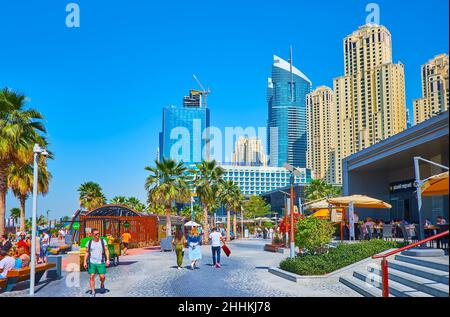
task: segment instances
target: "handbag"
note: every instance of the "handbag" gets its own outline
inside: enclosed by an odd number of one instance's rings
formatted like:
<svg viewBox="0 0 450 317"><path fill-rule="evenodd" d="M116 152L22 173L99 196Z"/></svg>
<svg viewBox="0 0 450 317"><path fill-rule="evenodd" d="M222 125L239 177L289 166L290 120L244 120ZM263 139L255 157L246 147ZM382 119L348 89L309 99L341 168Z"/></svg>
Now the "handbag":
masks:
<svg viewBox="0 0 450 317"><path fill-rule="evenodd" d="M228 246L224 244L222 247L222 249L228 258L230 256L231 252L231 251L228 247Z"/></svg>

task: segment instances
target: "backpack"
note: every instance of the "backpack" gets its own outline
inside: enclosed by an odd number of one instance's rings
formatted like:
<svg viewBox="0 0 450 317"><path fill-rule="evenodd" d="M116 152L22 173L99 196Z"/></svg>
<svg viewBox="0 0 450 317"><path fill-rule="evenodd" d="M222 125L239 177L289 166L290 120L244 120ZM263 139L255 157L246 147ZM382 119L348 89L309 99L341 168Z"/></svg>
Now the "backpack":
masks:
<svg viewBox="0 0 450 317"><path fill-rule="evenodd" d="M101 243L102 247L102 263L105 263L106 261L105 245L104 240L100 238ZM89 265L90 261L91 249L92 239L88 241L88 255L87 262Z"/></svg>

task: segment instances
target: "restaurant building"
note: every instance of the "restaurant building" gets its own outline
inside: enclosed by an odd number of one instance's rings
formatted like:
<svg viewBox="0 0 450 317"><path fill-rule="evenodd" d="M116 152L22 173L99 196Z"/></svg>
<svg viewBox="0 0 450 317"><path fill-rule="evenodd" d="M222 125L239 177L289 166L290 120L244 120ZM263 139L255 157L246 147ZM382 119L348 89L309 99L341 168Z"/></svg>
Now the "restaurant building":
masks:
<svg viewBox="0 0 450 317"><path fill-rule="evenodd" d="M386 201L392 205L392 210L377 210L365 209L357 210L360 220L369 216L376 219L381 219L385 221L405 219L410 223L418 223L418 213L415 182L414 157L418 156L445 166L449 166L449 111L434 117L352 155L343 160L343 195L363 194ZM437 216L442 215L449 221L449 208L448 195L444 196L423 198L423 206L422 210L424 218L428 218L434 223ZM421 161L420 166L421 180L444 171L440 168Z"/></svg>

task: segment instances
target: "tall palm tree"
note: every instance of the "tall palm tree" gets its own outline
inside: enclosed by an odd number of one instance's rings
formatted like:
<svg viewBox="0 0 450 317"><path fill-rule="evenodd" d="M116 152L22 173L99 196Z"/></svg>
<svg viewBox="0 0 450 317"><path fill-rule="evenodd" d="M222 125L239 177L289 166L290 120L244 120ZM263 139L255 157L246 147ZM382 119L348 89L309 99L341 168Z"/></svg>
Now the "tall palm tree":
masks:
<svg viewBox="0 0 450 317"><path fill-rule="evenodd" d="M164 205L166 209L166 232L167 236L171 236L172 232L171 231L172 226L171 223L172 202L174 201L182 203L190 200L190 194L189 187L187 183L186 168L182 162L178 163L171 159L163 159L161 162L155 161L155 167L145 167L145 170L151 173L146 179L145 188L148 192L148 203L151 204Z"/></svg>
<svg viewBox="0 0 450 317"><path fill-rule="evenodd" d="M20 162L24 164L32 161L33 153L32 149L35 143L43 146L47 145L43 136L46 131L41 121L44 117L38 111L31 109L25 109L25 105L26 97L22 94L13 91L8 88L4 88L0 93L0 234L4 234L5 230L4 223L6 207L6 194L8 190L7 179L7 170L13 162Z"/></svg>
<svg viewBox="0 0 450 317"><path fill-rule="evenodd" d="M33 189L33 166L29 164L12 163L7 170L7 180L8 186L19 200L20 204L20 229L21 231L25 230L25 203ZM45 195L48 191L50 181L52 177L51 173L48 171L45 158L41 157L38 162L39 166L38 171L38 193Z"/></svg>
<svg viewBox="0 0 450 317"><path fill-rule="evenodd" d="M239 188L239 192L233 204L233 208L234 212L233 217L233 234L235 239L237 239L237 213L242 210L244 204L244 200L245 198L242 194Z"/></svg>
<svg viewBox="0 0 450 317"><path fill-rule="evenodd" d="M20 218L21 214L21 209L15 207L10 210L10 217L13 219L15 227L16 227L16 233L17 231L17 220Z"/></svg>
<svg viewBox="0 0 450 317"><path fill-rule="evenodd" d="M327 183L323 180L319 179L313 179L305 188L305 192L306 200L308 201L312 201L328 197L334 197L339 196L341 192L341 188Z"/></svg>
<svg viewBox="0 0 450 317"><path fill-rule="evenodd" d="M145 206L138 198L134 197L129 197L128 199L127 197L125 204L129 207L138 212L144 212L145 208Z"/></svg>
<svg viewBox="0 0 450 317"><path fill-rule="evenodd" d="M99 184L90 181L82 184L78 189L79 195L79 200L80 206L89 211L93 210L105 204L106 204L106 198L103 193L101 186Z"/></svg>
<svg viewBox="0 0 450 317"><path fill-rule="evenodd" d="M127 198L124 196L116 196L110 200L110 203L113 204L121 205L125 205L127 201Z"/></svg>
<svg viewBox="0 0 450 317"><path fill-rule="evenodd" d="M231 210L236 210L234 209L237 205L237 201L241 198L241 193L239 187L232 181L223 181L219 183L219 193L220 201L224 206L227 212L227 220L226 237L229 242L231 237L230 235L231 231Z"/></svg>
<svg viewBox="0 0 450 317"><path fill-rule="evenodd" d="M220 182L224 173L223 169L217 165L216 161L203 161L200 163L196 164L197 169L195 172L197 175L194 183L196 187L196 192L202 204L203 208L204 239L204 243L208 243L209 239L209 235L208 212L213 210L214 207L217 206L219 186L219 182Z"/></svg>

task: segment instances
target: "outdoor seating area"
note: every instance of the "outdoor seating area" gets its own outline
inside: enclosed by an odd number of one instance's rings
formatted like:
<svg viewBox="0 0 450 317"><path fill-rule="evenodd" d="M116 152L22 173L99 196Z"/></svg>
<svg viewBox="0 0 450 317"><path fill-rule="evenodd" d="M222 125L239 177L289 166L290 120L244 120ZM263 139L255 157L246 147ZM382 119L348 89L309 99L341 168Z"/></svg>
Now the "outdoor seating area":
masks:
<svg viewBox="0 0 450 317"><path fill-rule="evenodd" d="M30 268L28 267L17 269L13 269L8 272L6 279L0 279L0 290L9 292L13 290L14 286L18 283L28 281L30 278ZM35 284L38 284L42 277L46 271L55 267L57 265L54 263L47 263L41 264L36 266L35 271Z"/></svg>

